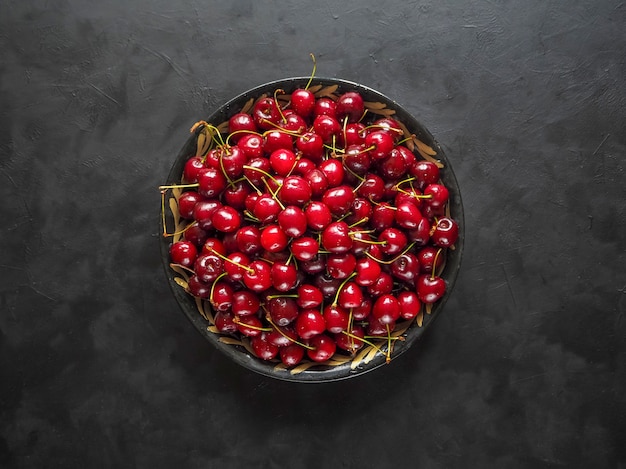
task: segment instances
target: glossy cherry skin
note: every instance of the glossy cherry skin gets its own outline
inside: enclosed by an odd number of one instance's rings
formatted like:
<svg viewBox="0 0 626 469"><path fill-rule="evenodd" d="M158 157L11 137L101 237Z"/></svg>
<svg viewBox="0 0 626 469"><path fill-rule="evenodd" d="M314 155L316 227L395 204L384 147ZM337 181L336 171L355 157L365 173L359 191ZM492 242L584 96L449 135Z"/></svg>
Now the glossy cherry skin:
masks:
<svg viewBox="0 0 626 469"><path fill-rule="evenodd" d="M260 240L261 246L267 251L275 253L283 251L288 246L289 238L277 224L272 224L267 226L261 231Z"/></svg>
<svg viewBox="0 0 626 469"><path fill-rule="evenodd" d="M329 209L333 215L340 217L348 213L354 201L355 197L354 193L351 187L347 185L339 185L341 186L334 187L327 190L322 197L322 201Z"/></svg>
<svg viewBox="0 0 626 469"><path fill-rule="evenodd" d="M398 301L400 308L400 317L405 320L409 320L415 318L419 314L421 307L421 302L416 292L414 291L401 291L397 296Z"/></svg>
<svg viewBox="0 0 626 469"><path fill-rule="evenodd" d="M310 284L304 284L299 286L297 290L297 294L298 298L295 300L300 308L305 309L317 308L323 301L323 295L321 291L315 286Z"/></svg>
<svg viewBox="0 0 626 469"><path fill-rule="evenodd" d="M291 238L297 238L302 236L305 234L307 227L307 217L301 208L297 206L288 206L279 213L277 218L278 224L284 233Z"/></svg>
<svg viewBox="0 0 626 469"><path fill-rule="evenodd" d="M268 289L272 286L271 273L271 267L269 263L260 260L256 260L251 262L249 266L250 270L246 270L243 276L244 283L247 288L255 292L261 292Z"/></svg>
<svg viewBox="0 0 626 469"><path fill-rule="evenodd" d="M401 312L400 305L397 299L392 294L384 294L377 298L372 309L372 314L377 320L383 324L392 324L399 319Z"/></svg>
<svg viewBox="0 0 626 469"><path fill-rule="evenodd" d="M448 217L440 217L435 223L431 231L431 239L434 245L447 248L455 244L458 238L458 225L455 220Z"/></svg>
<svg viewBox="0 0 626 469"><path fill-rule="evenodd" d="M303 339L309 339L324 332L326 328L326 325L322 313L316 309L307 309L301 311L295 321L295 328L299 337Z"/></svg>
<svg viewBox="0 0 626 469"><path fill-rule="evenodd" d="M424 274L419 276L416 282L417 293L421 302L426 303L434 303L440 299L445 294L446 288L446 284L443 278L426 274Z"/></svg>
<svg viewBox="0 0 626 469"><path fill-rule="evenodd" d="M304 157L309 158L313 161L318 162L321 160L324 155L324 142L321 136L320 136L314 132L305 132L297 138L295 144L297 149L301 152Z"/></svg>
<svg viewBox="0 0 626 469"><path fill-rule="evenodd" d="M338 254L329 254L327 257L327 261L326 265L328 274L335 279L347 279L355 270L356 264L357 262L355 256L349 252Z"/></svg>
<svg viewBox="0 0 626 469"><path fill-rule="evenodd" d="M391 274L397 279L409 285L412 285L420 272L420 268L418 259L414 254L409 252L396 257L394 261L391 265Z"/></svg>
<svg viewBox="0 0 626 469"><path fill-rule="evenodd" d="M247 113L243 113L239 112L230 117L229 122L229 131L230 139L233 143L237 143L241 138L249 132L257 132L258 130L256 125L251 115Z"/></svg>
<svg viewBox="0 0 626 469"><path fill-rule="evenodd" d="M297 365L301 362L304 357L305 353L305 349L300 345L295 343L284 347L280 347L279 352L280 357L281 361L285 366L289 367L293 367Z"/></svg>
<svg viewBox="0 0 626 469"><path fill-rule="evenodd" d="M314 94L310 90L306 89L299 88L292 92L291 97L290 103L290 107L300 116L305 118L310 116L313 112L315 108L316 99Z"/></svg>
<svg viewBox="0 0 626 469"><path fill-rule="evenodd" d="M255 123L258 128L264 130L274 129L279 123L281 119L281 115L276 102L272 97L266 97L257 101L254 106L252 115Z"/></svg>
<svg viewBox="0 0 626 469"><path fill-rule="evenodd" d="M205 199L201 196L195 191L189 191L182 193L178 200L178 207L179 213L182 218L190 220L194 218L193 213L194 206L199 202Z"/></svg>
<svg viewBox="0 0 626 469"><path fill-rule="evenodd" d="M301 206L311 200L312 192L311 188L307 180L300 176L292 175L285 178L281 187L278 193L279 197L285 205L292 205Z"/></svg>
<svg viewBox="0 0 626 469"><path fill-rule="evenodd" d="M417 178L417 187L422 190L428 185L437 183L440 178L440 171L438 166L432 162L423 160L419 160L409 167L409 173Z"/></svg>
<svg viewBox="0 0 626 469"><path fill-rule="evenodd" d="M318 169L323 172L326 178L329 187L334 187L338 186L343 183L345 176L345 170L342 163L339 159L328 159L318 164Z"/></svg>
<svg viewBox="0 0 626 469"><path fill-rule="evenodd" d="M190 267L194 264L198 254L198 249L191 241L182 240L170 245L169 252L171 263L182 265L186 267Z"/></svg>
<svg viewBox="0 0 626 469"><path fill-rule="evenodd" d="M317 256L319 249L319 244L316 239L308 236L304 236L293 240L291 244L291 251L296 259L300 261L308 261L313 259Z"/></svg>
<svg viewBox="0 0 626 469"><path fill-rule="evenodd" d="M269 316L274 324L280 326L286 326L294 322L299 314L299 309L296 301L292 298L281 296L274 296L266 301Z"/></svg>
<svg viewBox="0 0 626 469"><path fill-rule="evenodd" d="M356 92L351 92L349 91L339 96L336 102L336 117L340 120L347 116L349 122L356 122L360 120L363 115L365 109L363 99L360 93Z"/></svg>
<svg viewBox="0 0 626 469"><path fill-rule="evenodd" d="M338 299L337 301L339 305L348 310L350 309L359 307L363 302L363 293L359 287L355 282L348 281L341 289L339 292Z"/></svg>
<svg viewBox="0 0 626 469"><path fill-rule="evenodd" d="M326 325L326 330L332 333L339 333L347 329L349 325L349 314L344 308L338 305L329 304L325 307L323 311L324 320Z"/></svg>
<svg viewBox="0 0 626 469"><path fill-rule="evenodd" d="M197 190L199 194L207 198L217 198L226 187L227 181L225 177L220 170L213 168L207 168L198 175L198 186Z"/></svg>
<svg viewBox="0 0 626 469"><path fill-rule="evenodd" d="M211 293L209 299L214 310L219 311L227 311L231 310L234 290L230 283L225 281L217 281L212 286Z"/></svg>
<svg viewBox="0 0 626 469"><path fill-rule="evenodd" d="M381 271L381 265L378 261L366 256L359 259L358 260L355 267L356 273L355 282L361 286L368 286L374 284L376 280L380 277Z"/></svg>
<svg viewBox="0 0 626 469"><path fill-rule="evenodd" d="M183 170L183 177L186 183L194 183L198 182L199 176L203 172L207 169L201 157L193 157L188 159L185 163Z"/></svg>
<svg viewBox="0 0 626 469"><path fill-rule="evenodd" d="M346 223L341 221L337 221L330 224L324 229L321 236L322 246L328 251L332 253L343 253L349 251L353 244L352 240L349 234L350 229Z"/></svg>
<svg viewBox="0 0 626 469"><path fill-rule="evenodd" d="M199 280L200 280L206 283L210 283L217 279L218 276L224 272L224 262L221 258L214 254L204 254L197 257L193 269Z"/></svg>
<svg viewBox="0 0 626 469"><path fill-rule="evenodd" d="M330 359L336 353L336 344L333 339L325 334L320 334L311 338L308 342L308 344L311 348L306 351L307 355L312 361L319 362L324 362Z"/></svg>
<svg viewBox="0 0 626 469"><path fill-rule="evenodd" d="M364 343L362 339L364 338L365 334L364 328L358 325L354 325L347 334L345 331L335 335L334 339L338 348L349 352L354 353L358 350L363 347Z"/></svg>
<svg viewBox="0 0 626 469"><path fill-rule="evenodd" d="M273 287L280 292L287 292L294 288L297 282L297 271L293 264L288 264L281 262L273 262L271 269L271 278Z"/></svg>
<svg viewBox="0 0 626 469"><path fill-rule="evenodd" d="M229 278L235 281L239 281L243 280L244 273L250 262L250 260L248 256L240 252L232 252L227 255L224 264L224 270L227 274Z"/></svg>
<svg viewBox="0 0 626 469"><path fill-rule="evenodd" d="M232 312L238 316L249 316L257 313L260 308L260 300L257 294L249 290L240 290L233 293L232 304Z"/></svg>
<svg viewBox="0 0 626 469"><path fill-rule="evenodd" d="M219 231L224 233L236 231L241 226L242 218L240 212L234 208L229 206L221 206L212 214L211 219L214 228Z"/></svg>
<svg viewBox="0 0 626 469"><path fill-rule="evenodd" d="M393 137L389 135L389 133L382 131L375 131L370 133L366 136L364 144L369 150L370 155L376 160L382 160L390 155L395 145Z"/></svg>
<svg viewBox="0 0 626 469"><path fill-rule="evenodd" d="M306 207L304 211L307 223L307 226L316 231L320 231L327 227L333 220L331 211L325 203L317 201L311 201Z"/></svg>
<svg viewBox="0 0 626 469"><path fill-rule="evenodd" d="M383 230L378 237L379 241L382 241L381 249L384 254L392 256L396 255L402 252L407 245L408 239L404 232L399 229L391 227Z"/></svg>
<svg viewBox="0 0 626 469"><path fill-rule="evenodd" d="M262 334L252 337L250 341L250 345L256 356L263 360L268 361L274 359L277 355L280 347L278 347L268 340L268 336L266 332L263 332Z"/></svg>

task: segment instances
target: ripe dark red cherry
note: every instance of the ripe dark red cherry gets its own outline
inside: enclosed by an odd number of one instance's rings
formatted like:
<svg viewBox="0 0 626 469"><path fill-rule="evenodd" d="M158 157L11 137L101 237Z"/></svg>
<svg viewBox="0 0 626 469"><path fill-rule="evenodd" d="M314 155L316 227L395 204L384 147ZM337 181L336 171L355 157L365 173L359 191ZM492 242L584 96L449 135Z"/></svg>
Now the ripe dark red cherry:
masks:
<svg viewBox="0 0 626 469"><path fill-rule="evenodd" d="M307 236L303 236L292 241L291 246L291 251L296 259L302 261L308 261L314 259L318 254L319 248L319 244L316 239Z"/></svg>
<svg viewBox="0 0 626 469"><path fill-rule="evenodd" d="M350 230L348 226L345 222L338 221L330 224L323 231L321 236L322 246L328 251L332 253L343 253L349 251L351 248L353 243L349 233Z"/></svg>
<svg viewBox="0 0 626 469"><path fill-rule="evenodd" d="M301 339L309 339L316 335L323 333L326 328L326 326L323 315L316 309L307 309L300 312L300 313L296 319L295 326L296 331Z"/></svg>
<svg viewBox="0 0 626 469"><path fill-rule="evenodd" d="M330 359L335 354L336 348L336 343L332 338L324 334L320 334L311 338L308 345L312 348L307 348L307 354L310 359L315 362L324 362Z"/></svg>
<svg viewBox="0 0 626 469"><path fill-rule="evenodd" d="M296 89L291 95L291 108L300 116L305 118L310 116L313 112L315 108L315 104L316 100L314 94L310 91L306 89Z"/></svg>
<svg viewBox="0 0 626 469"><path fill-rule="evenodd" d="M431 240L436 246L443 247L451 247L458 240L458 225L455 220L448 217L440 217L435 223L431 231Z"/></svg>
<svg viewBox="0 0 626 469"><path fill-rule="evenodd" d="M181 240L171 245L169 251L170 256L172 263L182 265L186 267L191 267L194 263L198 255L198 251L195 245L190 242L185 240Z"/></svg>
<svg viewBox="0 0 626 469"><path fill-rule="evenodd" d="M285 178L281 187L278 193L279 198L287 205L294 205L301 206L310 200L312 195L312 190L307 180L299 176L293 175Z"/></svg>
<svg viewBox="0 0 626 469"><path fill-rule="evenodd" d="M251 261L248 269L243 273L243 280L246 287L255 292L261 292L268 289L272 286L271 273L271 267L269 263L261 260Z"/></svg>
<svg viewBox="0 0 626 469"><path fill-rule="evenodd" d="M397 299L392 294L384 294L377 298L372 309L372 314L377 320L383 324L390 324L395 323L400 316L401 312L400 305Z"/></svg>
<svg viewBox="0 0 626 469"><path fill-rule="evenodd" d="M356 92L346 92L339 97L336 102L336 114L338 119L340 120L347 116L349 122L356 122L362 117L365 109L364 106L364 102L362 96Z"/></svg>
<svg viewBox="0 0 626 469"><path fill-rule="evenodd" d="M446 288L445 282L441 277L424 274L418 277L416 284L419 300L424 303L434 303L440 299L445 294Z"/></svg>
<svg viewBox="0 0 626 469"><path fill-rule="evenodd" d="M305 234L307 227L307 217L300 207L296 206L288 206L278 214L277 220L282 231L288 236L292 238L297 238L302 236Z"/></svg>

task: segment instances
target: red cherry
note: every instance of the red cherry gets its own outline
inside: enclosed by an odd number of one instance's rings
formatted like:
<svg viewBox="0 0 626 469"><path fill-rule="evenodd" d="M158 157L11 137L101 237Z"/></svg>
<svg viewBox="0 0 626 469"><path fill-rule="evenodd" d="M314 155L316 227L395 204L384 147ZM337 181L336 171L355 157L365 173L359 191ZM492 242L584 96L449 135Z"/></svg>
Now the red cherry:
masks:
<svg viewBox="0 0 626 469"><path fill-rule="evenodd" d="M223 273L224 269L224 262L221 258L214 254L203 254L198 256L194 264L194 271L199 280L206 283L210 283L216 280L219 275Z"/></svg>
<svg viewBox="0 0 626 469"><path fill-rule="evenodd" d="M345 175L345 170L340 159L327 159L318 165L318 169L324 174L329 187L334 187L339 186L343 182Z"/></svg>
<svg viewBox="0 0 626 469"><path fill-rule="evenodd" d="M398 226L405 229L409 230L413 230L417 228L420 222L423 218L422 214L419 209L414 203L408 202L403 202L396 206L395 219Z"/></svg>
<svg viewBox="0 0 626 469"><path fill-rule="evenodd" d="M261 232L260 241L262 247L267 251L274 253L281 252L287 247L289 240L288 236L284 232L277 223L266 226Z"/></svg>
<svg viewBox="0 0 626 469"><path fill-rule="evenodd" d="M315 104L314 113L315 116L324 115L336 118L336 103L332 99L323 97L317 100Z"/></svg>
<svg viewBox="0 0 626 469"><path fill-rule="evenodd" d="M172 263L182 265L186 267L191 267L195 262L198 255L198 251L196 246L192 243L186 240L182 240L172 244L169 249L169 253L170 257Z"/></svg>
<svg viewBox="0 0 626 469"><path fill-rule="evenodd" d="M446 288L445 282L442 277L424 274L419 276L416 282L417 292L419 299L424 303L434 303L440 299L445 294Z"/></svg>
<svg viewBox="0 0 626 469"><path fill-rule="evenodd" d="M324 141L321 136L314 132L305 132L296 139L296 148L301 152L303 156L317 162L321 160L324 155Z"/></svg>
<svg viewBox="0 0 626 469"><path fill-rule="evenodd" d="M247 266L249 265L250 261L249 257L244 254L240 252L232 252L226 257L226 261L224 264L224 270L232 280L238 281L242 280Z"/></svg>
<svg viewBox="0 0 626 469"><path fill-rule="evenodd" d="M426 199L428 205L435 208L442 207L448 202L449 195L449 191L444 185L440 184L428 184L424 189L424 196L431 197Z"/></svg>
<svg viewBox="0 0 626 469"><path fill-rule="evenodd" d="M294 206L288 206L278 214L277 220L280 227L286 235L292 238L297 238L303 236L307 228L307 217L300 207Z"/></svg>
<svg viewBox="0 0 626 469"><path fill-rule="evenodd" d="M255 292L260 292L266 290L272 286L271 273L271 266L267 262L258 260L250 262L249 269L244 272L243 279L245 286L249 289Z"/></svg>
<svg viewBox="0 0 626 469"><path fill-rule="evenodd" d="M281 148L276 150L271 153L269 158L270 166L276 173L282 176L286 176L291 173L296 163L296 157L294 153L289 149Z"/></svg>
<svg viewBox="0 0 626 469"><path fill-rule="evenodd" d="M330 359L335 354L336 348L336 344L333 339L325 334L320 334L311 338L308 344L313 349L307 349L307 355L312 361L319 362L324 362Z"/></svg>
<svg viewBox="0 0 626 469"><path fill-rule="evenodd" d="M246 113L237 113L230 117L229 122L229 132L230 138L235 144L248 132L257 132L257 127L251 115Z"/></svg>
<svg viewBox="0 0 626 469"><path fill-rule="evenodd" d="M331 223L333 219L331 211L326 204L318 201L312 201L307 206L304 211L308 227L316 231L321 231Z"/></svg>
<svg viewBox="0 0 626 469"><path fill-rule="evenodd" d="M347 92L338 97L336 104L336 114L338 119L341 120L345 117L347 117L349 122L355 122L361 119L365 110L362 96L357 92Z"/></svg>
<svg viewBox="0 0 626 469"><path fill-rule="evenodd" d="M310 186L306 179L305 179L300 176L292 175L285 178L281 187L278 193L278 197L287 205L293 205L302 206L311 199L312 191Z"/></svg>
<svg viewBox="0 0 626 469"><path fill-rule="evenodd" d="M315 168L306 173L304 177L309 184L312 192L312 196L317 197L321 196L325 192L328 187L328 181L325 175L322 171L317 168Z"/></svg>
<svg viewBox="0 0 626 469"><path fill-rule="evenodd" d="M381 264L375 260L366 256L361 258L357 261L355 269L356 273L355 282L361 286L368 286L374 284L376 280L380 277L381 271Z"/></svg>
<svg viewBox="0 0 626 469"><path fill-rule="evenodd" d="M232 306L231 308L233 313L238 316L249 316L255 314L257 314L260 308L260 299L255 293L249 290L241 290L233 293Z"/></svg>
<svg viewBox="0 0 626 469"><path fill-rule="evenodd" d="M321 244L326 250L332 253L341 253L346 252L351 249L353 243L349 233L350 229L346 223L342 221L339 221L330 223L323 231L321 237Z"/></svg>
<svg viewBox="0 0 626 469"><path fill-rule="evenodd" d="M433 244L440 247L450 247L458 240L458 225L455 220L448 217L440 217L435 223L430 233Z"/></svg>
<svg viewBox="0 0 626 469"><path fill-rule="evenodd" d="M400 316L401 311L399 302L392 294L384 294L377 298L372 309L372 314L377 320L383 324L393 324Z"/></svg>
<svg viewBox="0 0 626 469"><path fill-rule="evenodd" d="M295 321L299 314L299 309L294 299L282 296L275 296L266 301L268 313L273 323L279 326L286 326Z"/></svg>
<svg viewBox="0 0 626 469"><path fill-rule="evenodd" d="M440 171L438 167L435 163L428 161L420 160L415 162L412 166L409 166L409 173L417 178L418 187L422 190L428 185L437 183L440 178Z"/></svg>
<svg viewBox="0 0 626 469"><path fill-rule="evenodd" d="M328 305L324 308L323 315L326 326L326 330L332 333L339 333L347 329L349 324L349 315L347 311L342 307L338 305Z"/></svg>
<svg viewBox="0 0 626 469"><path fill-rule="evenodd" d="M328 273L330 276L336 279L346 279L354 272L357 262L355 256L349 252L338 254L331 254L327 256L327 261L326 265Z"/></svg>
<svg viewBox="0 0 626 469"><path fill-rule="evenodd" d="M253 255L262 250L260 239L261 232L256 226L252 225L241 227L235 234L235 239L238 250L248 255Z"/></svg>
<svg viewBox="0 0 626 469"><path fill-rule="evenodd" d="M322 303L323 299L322 292L318 288L313 285L308 284L304 284L299 286L297 290L297 295L298 297L296 301L299 307L305 309L317 308Z"/></svg>
<svg viewBox="0 0 626 469"><path fill-rule="evenodd" d="M198 175L198 183L199 185L197 190L200 195L207 198L217 198L225 188L227 182L225 177L220 170L213 168L207 168Z"/></svg>
<svg viewBox="0 0 626 469"><path fill-rule="evenodd" d="M305 118L309 116L313 113L315 107L316 99L314 94L310 90L300 88L293 91L291 95L290 106L297 114Z"/></svg>
<svg viewBox="0 0 626 469"><path fill-rule="evenodd" d="M304 236L293 240L291 244L291 251L296 259L302 261L307 261L311 260L317 256L319 250L319 246L318 242L313 237Z"/></svg>
<svg viewBox="0 0 626 469"><path fill-rule="evenodd" d="M326 326L323 315L317 309L307 309L300 312L295 322L295 328L298 336L304 339L309 339L324 332L326 328Z"/></svg>
<svg viewBox="0 0 626 469"><path fill-rule="evenodd" d="M365 331L362 327L358 325L354 325L349 333L343 332L335 335L334 337L337 347L341 349L349 352L353 354L358 350L363 347L364 343L362 339L363 339L365 335Z"/></svg>
<svg viewBox="0 0 626 469"><path fill-rule="evenodd" d="M334 138L335 138L340 134L341 130L341 126L336 118L328 115L318 115L313 122L313 127L316 133L322 138L323 142L327 144L331 144Z"/></svg>
<svg viewBox="0 0 626 469"><path fill-rule="evenodd" d="M262 334L252 337L250 341L250 345L255 355L261 359L267 361L274 359L278 353L279 348L268 340L268 335L264 331Z"/></svg>
<svg viewBox="0 0 626 469"><path fill-rule="evenodd" d="M280 122L281 116L278 105L274 99L270 97L266 97L258 100L253 107L253 119L258 128L264 130L274 129Z"/></svg>
<svg viewBox="0 0 626 469"><path fill-rule="evenodd" d="M271 268L271 278L273 287L280 292L286 292L294 288L297 282L297 271L293 264L288 264L280 262L275 262Z"/></svg>
<svg viewBox="0 0 626 469"><path fill-rule="evenodd" d="M396 228L391 227L383 230L378 237L379 241L383 242L381 249L384 254L389 255L396 255L403 251L407 244L408 239L404 232Z"/></svg>
<svg viewBox="0 0 626 469"><path fill-rule="evenodd" d="M211 217L212 224L215 229L221 232L235 232L241 225L242 218L239 211L232 207L228 206L221 206L214 211Z"/></svg>
<svg viewBox="0 0 626 469"><path fill-rule="evenodd" d="M412 286L420 271L419 261L415 255L409 252L397 257L391 265L391 272L394 277Z"/></svg>
<svg viewBox="0 0 626 469"><path fill-rule="evenodd" d="M220 311L215 314L214 319L214 323L219 332L225 334L232 334L238 331L237 326L234 321L234 317L233 313Z"/></svg>
<svg viewBox="0 0 626 469"><path fill-rule="evenodd" d="M284 347L279 348L279 353L281 361L285 366L289 367L293 367L299 364L302 360L305 354L305 349L300 345L295 343Z"/></svg>
<svg viewBox="0 0 626 469"><path fill-rule="evenodd" d="M194 183L198 182L200 174L206 170L206 167L201 157L192 157L187 160L184 166L183 173L183 177L186 183Z"/></svg>
<svg viewBox="0 0 626 469"><path fill-rule="evenodd" d="M182 193L178 200L178 207L179 213L181 217L188 220L193 219L193 210L195 205L199 202L205 199L199 194L195 191L189 191Z"/></svg>
<svg viewBox="0 0 626 469"><path fill-rule="evenodd" d="M393 137L388 133L384 131L373 131L375 132L368 133L365 139L365 145L369 150L370 155L376 160L382 160L390 155L395 145Z"/></svg>
<svg viewBox="0 0 626 469"><path fill-rule="evenodd" d="M322 195L322 202L328 207L332 214L340 217L348 213L354 201L355 197L351 187L347 185L342 185L330 188Z"/></svg>
<svg viewBox="0 0 626 469"><path fill-rule="evenodd" d="M338 304L344 308L349 310L350 309L359 307L363 302L363 293L359 287L355 282L347 282L343 287L339 293L338 300Z"/></svg>
<svg viewBox="0 0 626 469"><path fill-rule="evenodd" d="M421 307L421 302L416 292L412 291L401 291L397 296L398 301L400 308L400 316L402 319L409 320L415 318L419 314Z"/></svg>

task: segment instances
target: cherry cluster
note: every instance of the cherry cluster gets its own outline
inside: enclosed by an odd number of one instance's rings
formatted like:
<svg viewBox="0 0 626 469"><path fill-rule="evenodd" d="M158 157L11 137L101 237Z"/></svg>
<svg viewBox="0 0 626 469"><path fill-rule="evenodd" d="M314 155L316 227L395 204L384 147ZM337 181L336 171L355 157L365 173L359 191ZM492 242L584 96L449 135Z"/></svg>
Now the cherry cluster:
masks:
<svg viewBox="0 0 626 469"><path fill-rule="evenodd" d="M448 213L448 190L440 178L440 165L412 150L415 137L391 114L376 113L357 91L316 94L306 85L288 95L279 89L271 96L261 96L244 111L235 113L221 129L201 121L192 130L207 144L185 162L181 185L161 187L163 192L176 186L178 215L185 223L169 250L171 263L189 274L184 286L188 293L212 305L214 326L219 333L244 339L256 356L292 367L307 359L315 363L326 363L338 354L352 357L362 346L372 346L389 358L398 325L414 320L425 307L436 302L445 294L446 282L441 276L447 249L453 249L458 236L458 224ZM386 351L374 343L386 338Z"/></svg>

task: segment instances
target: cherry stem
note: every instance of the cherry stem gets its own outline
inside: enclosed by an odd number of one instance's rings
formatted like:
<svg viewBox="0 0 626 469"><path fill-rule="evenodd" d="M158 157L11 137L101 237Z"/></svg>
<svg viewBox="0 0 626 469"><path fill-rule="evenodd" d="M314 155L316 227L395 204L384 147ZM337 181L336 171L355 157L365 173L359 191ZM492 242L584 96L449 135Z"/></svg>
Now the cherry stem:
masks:
<svg viewBox="0 0 626 469"><path fill-rule="evenodd" d="M370 220L369 219L368 217L363 217L363 218L356 222L350 225L349 224L349 228L353 228L363 223L365 223ZM369 231L369 230L366 232L371 232L375 230Z"/></svg>
<svg viewBox="0 0 626 469"><path fill-rule="evenodd" d="M438 259L443 249L441 248L439 248L436 253L433 261L433 265L431 275L431 279L432 281L435 277L435 273Z"/></svg>
<svg viewBox="0 0 626 469"><path fill-rule="evenodd" d="M207 251L211 252L220 258L245 270L249 273L254 274L255 270L252 268L236 262L220 253L213 248L211 247L207 247Z"/></svg>
<svg viewBox="0 0 626 469"><path fill-rule="evenodd" d="M332 308L337 306L338 298L341 292L344 287L351 279L357 275L357 274L358 273L354 272L342 282L337 291L335 295L333 303L331 304Z"/></svg>
<svg viewBox="0 0 626 469"><path fill-rule="evenodd" d="M285 91L282 89L276 89L274 92L274 100L276 104L279 113L281 117L281 122L286 122L286 119L284 114L279 103L277 96L279 94L285 94Z"/></svg>
<svg viewBox="0 0 626 469"><path fill-rule="evenodd" d="M306 349L311 350L315 350L315 348L309 345L300 342L290 337L282 331L279 327L275 325L270 316L269 312L266 311L266 319L273 327L276 330L284 337L286 338L293 343L294 343L301 346Z"/></svg>
<svg viewBox="0 0 626 469"><path fill-rule="evenodd" d="M273 330L272 328L262 327L251 325L241 321L235 314L235 317L233 318L233 322L238 325L240 324L244 327L247 328L264 332L270 332Z"/></svg>
<svg viewBox="0 0 626 469"><path fill-rule="evenodd" d="M214 280L211 286L209 297L209 302L214 306L212 307L216 307L216 306L213 301L213 297L214 291L216 285L219 280L227 275L227 273L223 272Z"/></svg>
<svg viewBox="0 0 626 469"><path fill-rule="evenodd" d="M344 334L352 339L356 339L372 347L378 351L379 353L384 354L384 352L382 349L367 338L365 337L360 337L347 331L344 330L340 333ZM373 336L369 338L377 338Z"/></svg>
<svg viewBox="0 0 626 469"><path fill-rule="evenodd" d="M310 57L311 57L313 63L313 67L311 75L304 89L307 90L310 86L314 76L315 76L316 70L316 65L317 67L315 55L312 53L310 53Z"/></svg>
<svg viewBox="0 0 626 469"><path fill-rule="evenodd" d="M167 233L164 229L163 237L171 237L185 233L188 229L197 224L196 220L186 226L182 229L178 231L171 233Z"/></svg>
<svg viewBox="0 0 626 469"><path fill-rule="evenodd" d="M412 242L409 246L402 251L399 255L395 257L391 260L382 260L377 258L367 251L365 251L365 254L369 257L378 262L384 264L389 265L391 264L407 253L410 249L412 249L416 242Z"/></svg>

